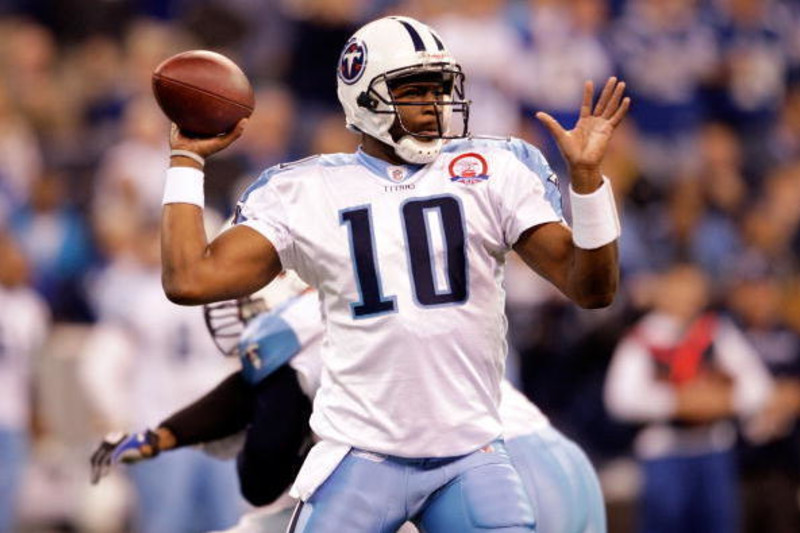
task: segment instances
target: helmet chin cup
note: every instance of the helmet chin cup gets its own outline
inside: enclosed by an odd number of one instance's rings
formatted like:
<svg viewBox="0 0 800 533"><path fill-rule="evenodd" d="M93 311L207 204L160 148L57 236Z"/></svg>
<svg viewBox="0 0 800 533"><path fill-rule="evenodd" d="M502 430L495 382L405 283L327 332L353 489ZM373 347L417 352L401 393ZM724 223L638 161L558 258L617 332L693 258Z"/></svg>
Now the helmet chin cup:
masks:
<svg viewBox="0 0 800 533"><path fill-rule="evenodd" d="M394 143L395 153L402 159L407 162L415 164L426 164L431 162L437 157L441 150L443 143L442 138L423 141L415 138L411 135L405 135L398 141Z"/></svg>

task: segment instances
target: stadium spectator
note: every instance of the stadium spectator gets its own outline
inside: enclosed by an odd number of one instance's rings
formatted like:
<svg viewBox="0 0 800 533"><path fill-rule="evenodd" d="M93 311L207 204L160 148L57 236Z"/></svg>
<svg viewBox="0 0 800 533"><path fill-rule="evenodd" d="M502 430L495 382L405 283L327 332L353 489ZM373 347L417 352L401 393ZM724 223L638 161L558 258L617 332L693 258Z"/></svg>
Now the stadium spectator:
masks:
<svg viewBox="0 0 800 533"><path fill-rule="evenodd" d="M745 429L738 448L743 509L742 520L742 531L748 533L763 531L786 533L800 530L800 511L796 501L800 480L800 433L797 421L800 414L800 337L789 328L784 316L785 281L776 276L762 256L749 255L741 258L729 282L731 289L729 295L730 306L745 336L754 347L775 380L775 389L764 410Z"/></svg>
<svg viewBox="0 0 800 533"><path fill-rule="evenodd" d="M67 321L85 321L91 318L82 285L82 276L93 260L93 248L85 218L69 203L64 176L50 171L32 182L30 202L12 214L9 225L10 230L16 237L30 262L33 285L48 303L56 319Z"/></svg>
<svg viewBox="0 0 800 533"><path fill-rule="evenodd" d="M638 149L644 175L661 187L669 187L669 183L674 177L697 164L696 137L705 112L701 88L716 65L716 45L712 29L700 21L698 4L693 0L632 0L626 3L625 12L613 28L610 43L613 58L623 76L629 81L631 93L636 99L637 104L631 112L640 134Z"/></svg>
<svg viewBox="0 0 800 533"><path fill-rule="evenodd" d="M748 421L764 407L772 390L772 381L759 356L730 319L710 309L710 286L705 274L694 265L676 264L659 277L652 309L622 339L614 354L607 376L605 398L608 409L618 419L643 425L635 440L635 452L643 469L643 485L640 497L639 531L650 533L682 531L736 531L738 522L736 465L733 451L736 435L732 421L737 418Z"/></svg>
<svg viewBox="0 0 800 533"><path fill-rule="evenodd" d="M35 360L46 339L50 325L50 316L46 304L37 293L30 288L28 264L21 250L8 233L0 232L0 317L0 387L4 398L0 405L0 533L11 533L18 531L17 512L30 446L30 429L33 416L32 407L35 367Z"/></svg>

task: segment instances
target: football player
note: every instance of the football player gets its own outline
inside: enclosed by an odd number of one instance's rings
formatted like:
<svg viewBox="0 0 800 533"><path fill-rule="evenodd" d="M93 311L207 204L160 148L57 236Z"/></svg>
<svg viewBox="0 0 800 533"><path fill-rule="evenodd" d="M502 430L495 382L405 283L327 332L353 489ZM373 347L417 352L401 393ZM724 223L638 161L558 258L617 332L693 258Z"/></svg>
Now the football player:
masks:
<svg viewBox="0 0 800 533"><path fill-rule="evenodd" d="M319 386L320 362L320 344L323 334L316 294L305 290L288 275L270 285L266 295L206 307L209 329L223 351L238 355L242 368L201 399L162 422L156 429L129 434L108 435L92 457L92 478L95 483L117 462L136 462L179 447L203 443L211 452L219 454L222 446L209 441L219 440L238 454L238 470L242 494L254 505L270 505L246 517L232 532L259 531L277 531L289 518L279 514L292 501L278 497L285 493L297 472L311 437L307 422L313 396ZM510 458L521 477L537 517L537 530L541 533L599 533L605 531L605 516L599 483L589 461L579 447L551 426L547 418L520 393L504 380L500 411ZM274 298L289 294L299 288L301 293L278 306ZM238 431L245 431L243 439L228 439ZM253 316L253 309L274 310ZM230 344L230 338L236 334L239 343Z"/></svg>
<svg viewBox="0 0 800 533"><path fill-rule="evenodd" d="M572 230L545 198L556 191L555 177L539 150L518 140L467 138L469 104L463 93L464 74L437 34L428 26L408 17L388 17L366 24L346 43L338 65L338 94L349 128L361 135L361 147L354 154L329 154L270 168L246 191L237 207L236 226L208 242L202 227L204 159L238 139L246 123L243 119L231 133L214 138L192 139L173 127L162 218L163 284L168 297L179 304L199 304L245 296L265 285L284 269L293 270L318 291L325 332L322 348L323 372L310 423L320 441L310 450L292 491L301 500L293 527L295 532L384 532L410 519L427 532L531 531L535 523L534 513L505 447L498 408L506 353L503 275L506 254L514 249L528 265L584 308L602 307L612 302L618 279L617 239L620 230L610 184L599 172L610 138L630 106L622 83L611 77L593 104L593 87L587 82L577 124L568 132L546 113L537 114L555 138L568 164L571 182Z"/></svg>

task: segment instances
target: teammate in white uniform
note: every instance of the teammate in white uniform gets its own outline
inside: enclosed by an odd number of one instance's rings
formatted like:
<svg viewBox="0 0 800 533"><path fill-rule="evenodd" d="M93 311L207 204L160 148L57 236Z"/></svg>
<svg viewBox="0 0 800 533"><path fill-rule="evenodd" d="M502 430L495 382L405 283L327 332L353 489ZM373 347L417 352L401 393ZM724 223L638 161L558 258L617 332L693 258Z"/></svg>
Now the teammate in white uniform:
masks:
<svg viewBox="0 0 800 533"><path fill-rule="evenodd" d="M9 237L0 231L0 389L2 396L0 403L0 533L15 531L16 506L22 483L22 475L27 462L29 425L31 419L32 379L33 359L47 338L50 322L49 311L44 301L28 284L29 269L20 249Z"/></svg>
<svg viewBox="0 0 800 533"><path fill-rule="evenodd" d="M316 293L308 292L285 301L271 299L267 290L266 307L275 310L255 316L242 331L242 324L260 298L241 301L236 305L209 306L210 328L213 336L222 341L238 329L241 333L235 350L225 350L238 354L242 367L240 375L248 385L227 379L202 399L159 424L155 431L144 430L125 436L112 436L103 442L93 457L93 479L98 480L117 461L135 462L153 454L145 434L155 434L158 452L224 438L239 455L239 473L242 492L255 505L270 505L244 517L238 526L226 533L248 533L283 530L288 519L282 511L292 500L275 499L291 481L282 465L291 465L303 444L295 439L294 446L283 448L277 440L287 440L282 421L293 416L307 417L305 405L295 392L283 389L284 376L274 379L279 368L291 367L293 371L284 375L312 399L318 388L321 368L319 342L323 334ZM537 518L537 530L541 533L600 533L605 531L605 516L599 483L589 461L578 446L559 433L533 404L504 380L500 410L506 442L512 462L521 476ZM227 437L244 424L248 424L244 441ZM269 286L302 288L287 277ZM244 412L251 413L235 425L227 423ZM218 453L223 446L215 443L207 447ZM252 393L242 392L242 388L252 389Z"/></svg>
<svg viewBox="0 0 800 533"><path fill-rule="evenodd" d="M409 518L426 531L531 531L536 519L505 451L498 409L506 349L502 283L505 255L513 248L529 265L583 307L608 306L616 290L618 222L609 183L599 172L607 144L629 105L622 84L612 77L593 106L591 84L587 84L578 124L568 132L545 113L538 116L554 135L571 169L573 233L546 201L542 178L552 173L535 148L506 141L443 141L466 136L466 127L453 128L453 114L468 115L462 91L463 73L432 29L408 17L388 17L366 25L346 43L339 65L339 94L350 128L362 134L362 145L357 154L324 156L269 170L248 190L238 208L238 225L208 244L201 221L203 158L223 149L242 133L244 120L230 134L209 139L189 139L173 127L171 167L167 177L162 226L164 288L172 300L189 305L245 296L267 283L286 267L318 290L325 331L322 348L323 376L310 423L321 440L310 453L293 490L307 504L298 514L295 531L392 531ZM523 148L539 165L527 167L516 155Z"/></svg>

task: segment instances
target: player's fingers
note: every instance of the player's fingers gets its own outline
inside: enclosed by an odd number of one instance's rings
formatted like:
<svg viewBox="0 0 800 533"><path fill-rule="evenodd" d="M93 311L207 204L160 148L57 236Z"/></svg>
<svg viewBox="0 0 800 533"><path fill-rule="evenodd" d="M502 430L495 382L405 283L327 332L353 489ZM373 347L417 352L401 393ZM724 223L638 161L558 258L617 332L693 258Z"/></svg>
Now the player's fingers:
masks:
<svg viewBox="0 0 800 533"><path fill-rule="evenodd" d="M102 444L98 449L93 452L90 458L90 464L93 466L98 463L102 453Z"/></svg>
<svg viewBox="0 0 800 533"><path fill-rule="evenodd" d="M93 468L94 467L103 463L109 460L110 454L110 450L108 444L104 442L92 455L90 459L90 462Z"/></svg>
<svg viewBox="0 0 800 533"><path fill-rule="evenodd" d="M174 144L179 138L179 130L178 126L174 123L171 123L170 130L169 138L170 142L170 145L174 145Z"/></svg>
<svg viewBox="0 0 800 533"><path fill-rule="evenodd" d="M102 466L98 465L92 467L90 481L92 485L96 485L105 474L105 470Z"/></svg>
<svg viewBox="0 0 800 533"><path fill-rule="evenodd" d="M631 102L630 97L625 97L617 110L611 117L609 120L612 126L616 127L622 120L626 114L630 106Z"/></svg>
<svg viewBox="0 0 800 533"><path fill-rule="evenodd" d="M580 111L580 117L587 117L591 115L592 99L594 90L592 81L585 81L581 106Z"/></svg>
<svg viewBox="0 0 800 533"><path fill-rule="evenodd" d="M247 124L249 120L248 118L243 118L235 125L233 129L226 133L216 138L219 143L221 149L228 146L236 140L242 135Z"/></svg>
<svg viewBox="0 0 800 533"><path fill-rule="evenodd" d="M610 118L619 108L620 103L624 94L625 89L626 85L625 82L619 82L614 89L613 93L602 115L605 118Z"/></svg>
<svg viewBox="0 0 800 533"><path fill-rule="evenodd" d="M249 118L242 118L236 125L231 133L233 134L235 139L240 137L243 133L249 121Z"/></svg>
<svg viewBox="0 0 800 533"><path fill-rule="evenodd" d="M560 144L566 135L566 132L563 127L559 124L557 120L547 113L541 111L536 113L536 117L551 133L559 144Z"/></svg>
<svg viewBox="0 0 800 533"><path fill-rule="evenodd" d="M594 110L594 116L601 116L608 104L614 91L614 87L617 82L617 78L612 75L607 81L601 93L597 103Z"/></svg>
<svg viewBox="0 0 800 533"><path fill-rule="evenodd" d="M107 473L110 468L110 456L107 450L99 450L92 455L91 466L91 483L96 484Z"/></svg>

